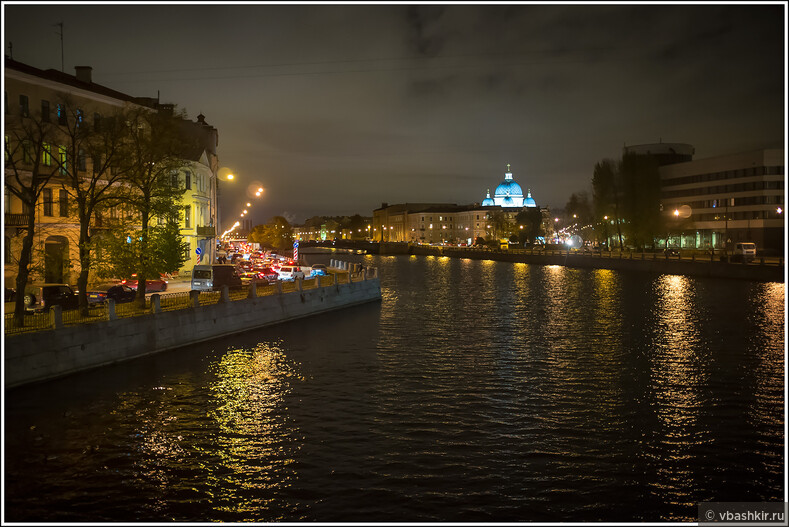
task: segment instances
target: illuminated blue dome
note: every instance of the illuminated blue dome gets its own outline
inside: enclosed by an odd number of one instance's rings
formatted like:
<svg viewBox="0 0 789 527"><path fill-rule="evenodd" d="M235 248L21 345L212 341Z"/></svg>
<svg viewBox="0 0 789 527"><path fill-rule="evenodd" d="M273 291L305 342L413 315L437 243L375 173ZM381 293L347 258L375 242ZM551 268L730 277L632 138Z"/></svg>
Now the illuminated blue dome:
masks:
<svg viewBox="0 0 789 527"><path fill-rule="evenodd" d="M508 171L505 174L505 179L496 189L494 195L494 201L496 205L507 207L523 207L523 194L522 189L519 184L512 179L512 172L509 171L510 166L508 163L507 167Z"/></svg>
<svg viewBox="0 0 789 527"><path fill-rule="evenodd" d="M482 202L481 206L494 206L495 204L494 200L493 200L490 195L490 191L488 188L486 197Z"/></svg>
<svg viewBox="0 0 789 527"><path fill-rule="evenodd" d="M523 202L523 206L526 207L536 207L536 204L534 200L531 195L530 190L528 190L527 195Z"/></svg>

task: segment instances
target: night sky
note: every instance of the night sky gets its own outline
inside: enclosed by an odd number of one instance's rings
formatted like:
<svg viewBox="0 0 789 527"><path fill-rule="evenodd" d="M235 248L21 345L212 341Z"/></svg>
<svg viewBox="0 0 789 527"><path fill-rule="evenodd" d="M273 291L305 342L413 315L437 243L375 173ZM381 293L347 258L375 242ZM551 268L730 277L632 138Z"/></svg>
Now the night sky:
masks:
<svg viewBox="0 0 789 527"><path fill-rule="evenodd" d="M424 5L17 5L3 3L5 54L13 42L13 59L44 69L62 67L57 22L64 22L65 71L74 75L74 65L92 66L94 82L134 96L156 97L185 109L192 120L201 112L219 131L219 163L239 176L236 183L222 186L222 221L225 226L240 212L248 185L267 189L250 214L254 225L280 213L298 224L313 215L368 215L383 202L479 202L500 183L509 162L516 181L542 206L563 207L572 192L589 189L594 163L606 157L621 157L622 146L658 141L694 144L697 159L763 147L782 147L785 142L785 5L508 5L504 6Z"/></svg>

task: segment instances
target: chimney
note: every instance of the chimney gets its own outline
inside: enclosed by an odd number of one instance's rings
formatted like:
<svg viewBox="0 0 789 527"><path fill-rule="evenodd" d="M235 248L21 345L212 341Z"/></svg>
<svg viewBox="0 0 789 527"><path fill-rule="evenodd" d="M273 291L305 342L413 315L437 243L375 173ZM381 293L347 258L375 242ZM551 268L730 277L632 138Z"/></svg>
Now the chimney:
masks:
<svg viewBox="0 0 789 527"><path fill-rule="evenodd" d="M75 66L77 80L88 83L92 83L92 67L88 66Z"/></svg>

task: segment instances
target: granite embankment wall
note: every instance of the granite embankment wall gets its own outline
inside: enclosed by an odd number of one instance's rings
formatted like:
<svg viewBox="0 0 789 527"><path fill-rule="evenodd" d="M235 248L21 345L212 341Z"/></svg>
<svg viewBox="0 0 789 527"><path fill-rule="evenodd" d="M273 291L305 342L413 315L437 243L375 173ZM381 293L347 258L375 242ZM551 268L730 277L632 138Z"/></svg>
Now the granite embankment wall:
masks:
<svg viewBox="0 0 789 527"><path fill-rule="evenodd" d="M656 258L651 254L634 254L623 253L621 259L617 253L612 257L596 255L592 256L574 253L532 254L521 252L478 250L467 248L441 247L414 245L410 248L411 254L516 262L540 265L558 265L577 268L604 269L706 277L740 279L767 282L784 282L784 265L759 264L758 261L750 263L729 263L717 261L667 258L661 255Z"/></svg>
<svg viewBox="0 0 789 527"><path fill-rule="evenodd" d="M82 371L270 325L381 299L380 279L373 278L362 281L334 284L314 289L232 301L153 314L5 337L5 387L9 388L56 378Z"/></svg>

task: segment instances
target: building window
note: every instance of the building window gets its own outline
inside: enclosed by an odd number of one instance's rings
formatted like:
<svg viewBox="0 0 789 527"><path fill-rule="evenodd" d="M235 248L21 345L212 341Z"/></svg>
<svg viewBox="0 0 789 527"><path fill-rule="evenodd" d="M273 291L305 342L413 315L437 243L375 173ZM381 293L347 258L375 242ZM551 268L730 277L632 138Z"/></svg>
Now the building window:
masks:
<svg viewBox="0 0 789 527"><path fill-rule="evenodd" d="M98 113L94 113L94 120L93 118L94 126L94 131L96 132L100 132L101 130L101 115Z"/></svg>
<svg viewBox="0 0 789 527"><path fill-rule="evenodd" d="M77 123L76 121L76 123L77 127L81 126L83 122L83 113L82 109L77 109L76 116Z"/></svg>
<svg viewBox="0 0 789 527"><path fill-rule="evenodd" d="M84 150L80 149L79 151L78 160L78 170L82 171L86 171L87 169L86 163L87 163L86 159L86 155Z"/></svg>
<svg viewBox="0 0 789 527"><path fill-rule="evenodd" d="M179 186L179 178L177 173L175 173L171 175L171 187L176 188Z"/></svg>
<svg viewBox="0 0 789 527"><path fill-rule="evenodd" d="M68 192L64 189L59 189L59 213L60 217L68 217Z"/></svg>
<svg viewBox="0 0 789 527"><path fill-rule="evenodd" d="M52 189L48 188L44 188L42 193L43 199L43 216L53 216L53 198Z"/></svg>
<svg viewBox="0 0 789 527"><path fill-rule="evenodd" d="M191 188L191 173L188 171L186 171L185 174L185 188L188 190L192 189Z"/></svg>
<svg viewBox="0 0 789 527"><path fill-rule="evenodd" d="M58 148L59 160L59 166L60 164L59 170L61 175L67 175L68 171L67 164L67 152L65 146L60 145Z"/></svg>
<svg viewBox="0 0 789 527"><path fill-rule="evenodd" d="M6 263L10 263L12 258L11 245L10 241L11 241L10 237L9 236L5 236L5 261Z"/></svg>
<svg viewBox="0 0 789 527"><path fill-rule="evenodd" d="M67 125L67 120L66 113L64 105L60 104L57 105L58 124L63 126Z"/></svg>
<svg viewBox="0 0 789 527"><path fill-rule="evenodd" d="M20 114L24 117L29 117L29 110L28 97L25 95L20 95L19 98L20 110Z"/></svg>
<svg viewBox="0 0 789 527"><path fill-rule="evenodd" d="M43 165L47 166L51 166L52 162L51 149L51 145L47 143L42 143L42 161Z"/></svg>
<svg viewBox="0 0 789 527"><path fill-rule="evenodd" d="M26 140L22 142L23 160L24 164L32 164L33 160L32 151L32 145L30 141Z"/></svg>
<svg viewBox="0 0 789 527"><path fill-rule="evenodd" d="M45 100L41 100L41 118L43 122L50 122L50 108L49 101Z"/></svg>
<svg viewBox="0 0 789 527"><path fill-rule="evenodd" d="M188 205L184 208L184 224L186 229L190 229L191 227L191 207L192 206Z"/></svg>

